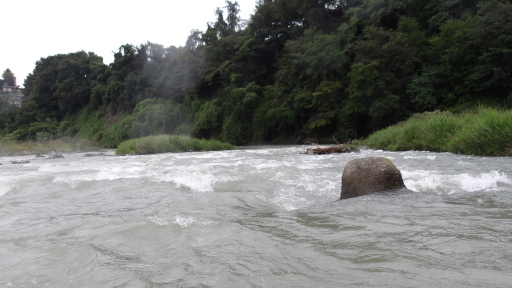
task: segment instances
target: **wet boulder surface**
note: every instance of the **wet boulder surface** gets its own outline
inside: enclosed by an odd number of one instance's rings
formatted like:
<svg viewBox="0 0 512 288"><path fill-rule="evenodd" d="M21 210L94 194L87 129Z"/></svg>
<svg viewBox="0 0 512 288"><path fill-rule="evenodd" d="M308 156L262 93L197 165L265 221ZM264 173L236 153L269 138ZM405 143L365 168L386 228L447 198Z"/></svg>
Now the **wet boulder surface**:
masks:
<svg viewBox="0 0 512 288"><path fill-rule="evenodd" d="M342 187L340 196L340 200L350 198L372 194L378 192L401 190L407 190L403 181L401 173L397 167L388 159L383 157L371 157L352 160L345 167L342 177Z"/></svg>

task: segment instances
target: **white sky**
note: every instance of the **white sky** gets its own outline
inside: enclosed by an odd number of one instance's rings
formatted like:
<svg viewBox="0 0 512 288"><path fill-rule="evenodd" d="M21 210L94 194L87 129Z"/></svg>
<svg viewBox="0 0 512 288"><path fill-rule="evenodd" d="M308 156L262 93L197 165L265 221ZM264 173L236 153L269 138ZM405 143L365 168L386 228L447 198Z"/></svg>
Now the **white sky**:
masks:
<svg viewBox="0 0 512 288"><path fill-rule="evenodd" d="M205 30L207 22L215 22L215 8L225 6L225 0L146 0L142 1L124 0L90 0L86 1L66 0L12 0L2 1L0 13L3 30L0 46L0 75L8 68L15 74L18 85L22 86L27 75L33 71L36 61L43 57L80 51L93 52L103 58L105 65L113 62L113 52L126 43L137 45L148 42L161 44L165 47L174 46L183 46L192 29ZM240 17L248 20L256 5L256 0L237 0L240 6Z"/></svg>

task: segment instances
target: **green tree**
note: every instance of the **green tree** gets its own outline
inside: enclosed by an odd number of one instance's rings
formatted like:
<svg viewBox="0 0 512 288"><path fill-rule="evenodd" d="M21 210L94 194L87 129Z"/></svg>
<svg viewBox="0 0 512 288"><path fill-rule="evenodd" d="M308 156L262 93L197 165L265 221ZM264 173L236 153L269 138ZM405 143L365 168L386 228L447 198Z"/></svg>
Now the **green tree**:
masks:
<svg viewBox="0 0 512 288"><path fill-rule="evenodd" d="M106 82L101 88L96 88L93 94L94 98L101 98L102 104L109 107L110 113L114 114L133 110L137 103L145 99L152 98L152 89L147 90L149 86L143 71L145 66L148 61L148 44L142 44L139 46L134 46L130 44L126 44L119 47L118 52L114 54L114 61L110 65Z"/></svg>
<svg viewBox="0 0 512 288"><path fill-rule="evenodd" d="M18 109L15 122L8 126L8 130L12 132L18 130L19 140L25 140L24 136L35 139L38 132L50 133L52 135L56 134L55 122L63 120L67 116L75 114L89 103L91 93L98 75L105 67L102 58L91 52L80 51L75 53L55 55L39 59L33 71L25 80L25 95L23 105Z"/></svg>
<svg viewBox="0 0 512 288"><path fill-rule="evenodd" d="M228 14L227 19L227 28L232 32L236 32L240 27L240 22L241 20L239 15L240 11L240 8L238 2L232 2L228 0L227 0L225 8Z"/></svg>
<svg viewBox="0 0 512 288"><path fill-rule="evenodd" d="M229 142L235 145L242 145L250 143L252 136L253 127L252 129L253 116L261 100L262 88L254 83L251 83L243 88L235 88L231 89L228 99L224 104L224 111L226 111L225 118L222 129L225 138Z"/></svg>
<svg viewBox="0 0 512 288"><path fill-rule="evenodd" d="M0 98L0 132L2 132L7 126L15 121L16 113L17 108L13 106L3 99Z"/></svg>
<svg viewBox="0 0 512 288"><path fill-rule="evenodd" d="M13 72L8 68L2 73L2 77L4 82L5 83L10 86L16 86L16 77L15 77ZM2 84L3 86L3 83Z"/></svg>
<svg viewBox="0 0 512 288"><path fill-rule="evenodd" d="M468 15L465 19L451 19L443 23L440 27L440 32L435 36L429 39L430 46L427 55L429 64L427 69L423 69L421 73L427 73L431 75L419 75L424 78L433 83L439 93L440 97L436 103L445 107L454 105L468 100L473 91L474 83L467 83L472 71L472 68L477 61L479 52L473 41L472 31L476 24L475 18Z"/></svg>
<svg viewBox="0 0 512 288"><path fill-rule="evenodd" d="M132 124L130 135L132 137L142 137L150 135L165 134L173 134L179 126L187 122L189 122L188 115L183 109L183 105L175 105L170 100L158 99L147 99L137 104L131 116Z"/></svg>
<svg viewBox="0 0 512 288"><path fill-rule="evenodd" d="M299 39L287 42L284 50L284 54L279 63L279 69L276 75L276 85L280 91L281 105L293 108L298 126L302 128L303 137L330 137L336 130L341 105L344 100L344 85L343 76L348 68L349 59L341 48L340 35L326 35L318 33L312 29L305 31L305 36Z"/></svg>
<svg viewBox="0 0 512 288"><path fill-rule="evenodd" d="M73 113L79 110L87 104L97 75L104 66L102 58L91 52L87 53L82 51L77 53L63 54L42 58L37 62L34 70L25 83L28 88L26 92L26 97L34 102L40 107L48 112L45 118L49 117L59 120L65 115L69 113Z"/></svg>
<svg viewBox="0 0 512 288"><path fill-rule="evenodd" d="M356 41L350 48L355 57L355 62L347 76L350 82L346 90L349 95L344 111L349 114L353 113L355 119L360 119L357 130L365 134L375 129L379 129L403 119L407 114L409 107L409 97L407 93L407 88L411 81L421 62L419 50L425 39L419 31L419 25L407 17L400 21L398 31L388 30L374 26L367 26L364 30L361 38Z"/></svg>
<svg viewBox="0 0 512 288"><path fill-rule="evenodd" d="M480 4L474 27L470 32L473 40L473 44L477 47L480 54L476 60L476 65L472 65L472 73L468 78L466 82L468 85L472 86L478 91L486 92L512 98L512 83L510 80L512 76L512 3L508 2L490 1L485 1Z"/></svg>

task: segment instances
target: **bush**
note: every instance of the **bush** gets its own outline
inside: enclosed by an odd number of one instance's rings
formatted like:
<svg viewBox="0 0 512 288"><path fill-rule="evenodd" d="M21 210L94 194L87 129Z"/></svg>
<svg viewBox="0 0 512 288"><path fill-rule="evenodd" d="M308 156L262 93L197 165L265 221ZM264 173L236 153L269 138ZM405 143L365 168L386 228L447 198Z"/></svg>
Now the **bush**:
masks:
<svg viewBox="0 0 512 288"><path fill-rule="evenodd" d="M458 133L453 138L449 143L447 150L456 153L461 153L475 155L512 156L512 111L500 111L493 109L485 108L487 109L480 109L476 115L465 115L463 121L468 124Z"/></svg>
<svg viewBox="0 0 512 288"><path fill-rule="evenodd" d="M176 104L169 100L159 99L147 99L137 104L137 105L132 113L133 120L131 125L130 136L133 137L142 137L151 135L168 134L174 133L179 126L183 124L189 124L188 116L182 105Z"/></svg>
<svg viewBox="0 0 512 288"><path fill-rule="evenodd" d="M55 140L33 141L18 142L14 141L8 137L0 138L0 155L5 154L16 155L29 154L31 153L46 154L51 151L70 152L85 151L98 150L99 148L94 146L91 142L85 139L69 138L63 138Z"/></svg>
<svg viewBox="0 0 512 288"><path fill-rule="evenodd" d="M90 139L90 140L95 142L99 142L103 135L102 129L105 124L105 120L99 112L96 112L89 114L85 108L80 113L76 126L78 129L78 137L86 139Z"/></svg>
<svg viewBox="0 0 512 288"><path fill-rule="evenodd" d="M414 150L443 151L463 154L497 156L512 156L512 111L505 111L488 108L481 108L475 111L471 111L456 115L446 112L429 112L416 115L405 121L376 132L362 142L369 147L393 151Z"/></svg>
<svg viewBox="0 0 512 288"><path fill-rule="evenodd" d="M112 148L116 147L122 142L130 138L130 133L133 121L133 117L129 114L125 114L116 122L106 129L103 133L101 140L101 144L107 147Z"/></svg>
<svg viewBox="0 0 512 288"><path fill-rule="evenodd" d="M129 154L151 154L171 152L182 152L203 151L230 150L235 148L234 146L228 143L223 143L217 140L209 140L192 138L188 136L176 135L156 135L140 138L132 139L122 142L117 149L116 154L120 155Z"/></svg>

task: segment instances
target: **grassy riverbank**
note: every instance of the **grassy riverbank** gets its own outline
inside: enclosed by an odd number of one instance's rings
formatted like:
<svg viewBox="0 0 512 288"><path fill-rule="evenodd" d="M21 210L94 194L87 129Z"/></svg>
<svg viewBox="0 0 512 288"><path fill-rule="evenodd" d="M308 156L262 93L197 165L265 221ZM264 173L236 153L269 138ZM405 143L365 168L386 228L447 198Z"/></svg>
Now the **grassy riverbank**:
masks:
<svg viewBox="0 0 512 288"><path fill-rule="evenodd" d="M51 151L68 152L81 152L98 150L101 149L93 145L90 141L83 139L62 139L42 141L33 141L19 142L11 141L2 138L0 141L0 155L17 155L40 154L46 154Z"/></svg>
<svg viewBox="0 0 512 288"><path fill-rule="evenodd" d="M371 148L395 151L414 150L422 150L486 156L512 156L512 110L501 110L489 108L481 108L474 111L457 114L435 111L418 114L405 121L376 132L363 141L363 144Z"/></svg>
<svg viewBox="0 0 512 288"><path fill-rule="evenodd" d="M115 153L119 155L128 154L152 154L170 152L204 151L231 150L236 147L228 143L224 143L217 140L209 140L192 138L187 136L175 135L157 135L155 136L151 136L140 138L132 139L122 142L118 147Z"/></svg>

